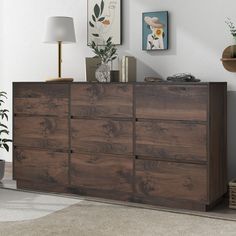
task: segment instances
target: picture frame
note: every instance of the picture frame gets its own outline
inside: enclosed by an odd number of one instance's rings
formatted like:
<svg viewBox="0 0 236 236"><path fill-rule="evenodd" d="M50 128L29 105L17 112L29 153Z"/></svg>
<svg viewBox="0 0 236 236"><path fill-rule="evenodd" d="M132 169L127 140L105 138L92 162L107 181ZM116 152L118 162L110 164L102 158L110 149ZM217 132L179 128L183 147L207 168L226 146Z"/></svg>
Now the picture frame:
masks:
<svg viewBox="0 0 236 236"><path fill-rule="evenodd" d="M115 45L122 45L122 0L87 0L87 44L90 45L92 41L99 45L104 45L109 37L112 37L112 43Z"/></svg>
<svg viewBox="0 0 236 236"><path fill-rule="evenodd" d="M168 11L157 11L155 12L147 12L142 14L142 50L149 51L167 50L169 47L169 16Z"/></svg>

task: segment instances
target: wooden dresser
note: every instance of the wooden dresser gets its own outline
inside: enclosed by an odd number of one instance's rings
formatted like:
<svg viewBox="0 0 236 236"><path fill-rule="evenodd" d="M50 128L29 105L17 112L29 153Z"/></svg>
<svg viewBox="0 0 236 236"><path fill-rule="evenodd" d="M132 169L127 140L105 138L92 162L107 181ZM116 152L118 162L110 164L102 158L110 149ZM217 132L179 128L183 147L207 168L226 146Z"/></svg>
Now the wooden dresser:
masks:
<svg viewBox="0 0 236 236"><path fill-rule="evenodd" d="M109 84L87 83L26 83L13 83L14 99L14 177L17 181L18 188L41 190L42 191L76 193L82 195L161 205L171 207L206 210L218 202L227 191L226 115L227 101L227 83L137 83L133 84L115 83Z"/></svg>

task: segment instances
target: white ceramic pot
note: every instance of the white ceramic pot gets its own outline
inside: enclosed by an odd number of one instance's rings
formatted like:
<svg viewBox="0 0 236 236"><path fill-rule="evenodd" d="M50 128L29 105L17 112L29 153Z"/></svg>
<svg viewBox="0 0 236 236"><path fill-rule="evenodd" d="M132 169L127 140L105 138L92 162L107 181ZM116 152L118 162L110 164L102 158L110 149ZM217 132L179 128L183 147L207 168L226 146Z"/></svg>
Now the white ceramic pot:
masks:
<svg viewBox="0 0 236 236"><path fill-rule="evenodd" d="M3 179L5 171L5 160L1 160L0 158L0 181Z"/></svg>

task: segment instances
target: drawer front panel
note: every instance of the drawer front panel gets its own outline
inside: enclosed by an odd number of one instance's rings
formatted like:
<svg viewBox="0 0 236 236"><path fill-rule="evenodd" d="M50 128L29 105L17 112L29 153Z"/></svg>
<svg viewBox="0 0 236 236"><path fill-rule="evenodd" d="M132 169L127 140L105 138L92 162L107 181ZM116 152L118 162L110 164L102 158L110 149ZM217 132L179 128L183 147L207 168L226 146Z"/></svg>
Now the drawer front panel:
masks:
<svg viewBox="0 0 236 236"><path fill-rule="evenodd" d="M17 114L40 115L49 115L64 116L68 115L69 93L69 89L68 85L62 84L41 84L25 83L20 84L14 84L14 113Z"/></svg>
<svg viewBox="0 0 236 236"><path fill-rule="evenodd" d="M168 122L168 121L153 121L149 122L136 122L136 155L147 156L159 158L178 160L199 161L207 161L207 138L206 140L207 130L206 125L200 124L187 123L175 121Z"/></svg>
<svg viewBox="0 0 236 236"><path fill-rule="evenodd" d="M133 162L132 157L122 158L118 156L93 154L72 154L71 159L71 185L74 187L78 187L92 189L112 191L127 192L131 194L132 190Z"/></svg>
<svg viewBox="0 0 236 236"><path fill-rule="evenodd" d="M153 85L136 85L136 114L137 118L161 119L178 120L195 120L206 121L207 119L208 89L208 85L157 85L151 84Z"/></svg>
<svg viewBox="0 0 236 236"><path fill-rule="evenodd" d="M167 198L182 199L203 202L207 202L207 167L202 165L185 164L181 163L169 162L156 161L144 160L136 160L135 169L135 179L136 195L140 197L160 197Z"/></svg>
<svg viewBox="0 0 236 236"><path fill-rule="evenodd" d="M68 124L68 120L66 119L54 117L14 117L14 146L21 146L35 148L49 149L64 150L69 150Z"/></svg>
<svg viewBox="0 0 236 236"><path fill-rule="evenodd" d="M82 84L76 85L76 84L71 86L71 111L73 116L80 117L118 117L131 118L133 115L133 89L132 85L112 84Z"/></svg>
<svg viewBox="0 0 236 236"><path fill-rule="evenodd" d="M49 184L68 185L68 153L63 153L53 152L41 150L33 150L17 148L14 151L14 175L17 180L24 180L34 182L39 182Z"/></svg>
<svg viewBox="0 0 236 236"><path fill-rule="evenodd" d="M133 127L132 122L128 121L115 121L107 119L97 120L88 120L81 119L77 120L71 120L72 136L72 150L75 152L84 152L101 153L120 154L133 155L133 149L132 145L133 141Z"/></svg>

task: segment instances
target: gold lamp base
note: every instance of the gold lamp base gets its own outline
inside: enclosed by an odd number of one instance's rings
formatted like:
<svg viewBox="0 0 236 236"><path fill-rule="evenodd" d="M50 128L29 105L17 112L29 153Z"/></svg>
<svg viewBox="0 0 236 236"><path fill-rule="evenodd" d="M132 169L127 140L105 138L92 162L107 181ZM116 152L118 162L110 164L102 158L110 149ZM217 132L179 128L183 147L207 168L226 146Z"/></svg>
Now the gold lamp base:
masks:
<svg viewBox="0 0 236 236"><path fill-rule="evenodd" d="M54 78L46 80L46 82L73 82L74 79L72 78Z"/></svg>

